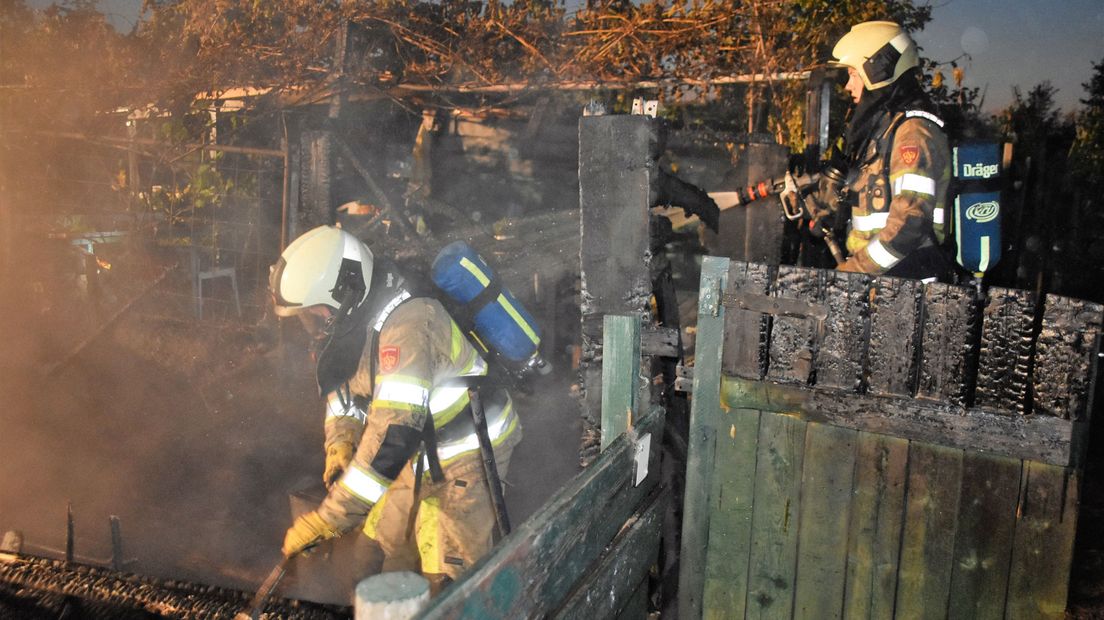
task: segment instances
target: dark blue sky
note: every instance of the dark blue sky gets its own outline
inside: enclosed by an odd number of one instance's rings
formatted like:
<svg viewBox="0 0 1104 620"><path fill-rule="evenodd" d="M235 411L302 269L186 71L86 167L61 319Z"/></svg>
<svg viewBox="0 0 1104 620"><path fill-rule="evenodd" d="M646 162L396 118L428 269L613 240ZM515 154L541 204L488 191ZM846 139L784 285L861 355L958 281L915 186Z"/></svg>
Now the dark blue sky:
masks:
<svg viewBox="0 0 1104 620"><path fill-rule="evenodd" d="M950 61L969 51L972 59L959 62L966 72L965 85L980 87L985 93L984 109L993 113L1012 101L1012 86L1019 85L1023 93L1047 79L1058 89L1057 102L1064 110L1071 111L1079 106L1078 99L1085 96L1081 84L1088 81L1092 72L1092 64L1104 61L1104 0L931 0L934 20L917 37L925 56L938 61ZM101 9L113 17L116 26L125 31L133 25L141 5L141 0L100 0ZM40 7L51 5L55 0L29 0L30 5Z"/></svg>
<svg viewBox="0 0 1104 620"><path fill-rule="evenodd" d="M968 51L972 58L959 63L965 70L965 85L985 90L984 110L993 112L1006 106L1012 101L1012 86L1017 84L1024 93L1047 79L1058 89L1056 101L1066 111L1076 110L1085 94L1081 84L1090 81L1093 63L1104 63L1104 0L933 0L933 21L916 38L925 56L938 61L949 61Z"/></svg>

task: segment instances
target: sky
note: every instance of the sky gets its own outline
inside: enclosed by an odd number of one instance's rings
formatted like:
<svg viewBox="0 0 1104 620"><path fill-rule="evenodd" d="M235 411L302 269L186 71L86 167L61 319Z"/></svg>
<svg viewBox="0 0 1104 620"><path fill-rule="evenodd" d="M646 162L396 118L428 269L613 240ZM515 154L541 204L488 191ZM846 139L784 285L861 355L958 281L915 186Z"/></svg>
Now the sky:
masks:
<svg viewBox="0 0 1104 620"><path fill-rule="evenodd" d="M965 70L965 86L980 88L984 95L983 110L995 113L1012 102L1012 86L1019 86L1024 93L1047 79L1057 89L1056 98L1059 107L1066 111L1074 111L1085 94L1081 85L1091 78L1093 63L1104 63L1104 0L930 0L934 17L924 31L915 35L924 56L940 62L948 62L960 57L959 65ZM129 31L137 18L143 0L100 0L100 7L120 30ZM33 7L48 7L55 0L28 0ZM569 6L578 0L568 0ZM950 67L944 73L950 77Z"/></svg>
<svg viewBox="0 0 1104 620"><path fill-rule="evenodd" d="M1012 87L1018 85L1024 94L1047 79L1058 91L1055 96L1058 107L1071 112L1080 106L1078 100L1086 96L1081 84L1089 81L1094 65L1104 62L1104 0L934 0L933 5L933 21L915 37L925 57L944 63L968 53L958 64L965 70L964 85L981 88L985 95L983 110L994 113L1013 101ZM944 75L950 78L949 66Z"/></svg>

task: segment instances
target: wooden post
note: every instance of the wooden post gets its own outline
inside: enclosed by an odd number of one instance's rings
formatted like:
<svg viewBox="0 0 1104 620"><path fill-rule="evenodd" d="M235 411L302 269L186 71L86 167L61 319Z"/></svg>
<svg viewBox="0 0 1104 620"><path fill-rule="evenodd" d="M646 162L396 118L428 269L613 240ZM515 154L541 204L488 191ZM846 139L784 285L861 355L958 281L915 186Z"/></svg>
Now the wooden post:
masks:
<svg viewBox="0 0 1104 620"><path fill-rule="evenodd" d="M631 428L638 414L638 401L641 352L640 343L641 318L637 315L605 315L604 320L602 374L602 430L601 448L605 449L617 436Z"/></svg>
<svg viewBox="0 0 1104 620"><path fill-rule="evenodd" d="M582 340L582 372L584 388L583 413L586 422L600 424L601 390L601 368L596 362L601 346L601 316L628 313L643 315L647 312L652 291L652 275L646 257L650 251L652 230L649 212L653 186L658 180L657 162L662 145L658 122L650 117L639 115L582 116L579 121L579 195L581 226Z"/></svg>
<svg viewBox="0 0 1104 620"><path fill-rule="evenodd" d="M709 543L710 501L717 431L721 416L720 391L721 361L725 319L722 301L729 269L729 260L707 256L702 265L700 294L690 426L680 561L679 594L679 617L689 619L701 618L707 548Z"/></svg>

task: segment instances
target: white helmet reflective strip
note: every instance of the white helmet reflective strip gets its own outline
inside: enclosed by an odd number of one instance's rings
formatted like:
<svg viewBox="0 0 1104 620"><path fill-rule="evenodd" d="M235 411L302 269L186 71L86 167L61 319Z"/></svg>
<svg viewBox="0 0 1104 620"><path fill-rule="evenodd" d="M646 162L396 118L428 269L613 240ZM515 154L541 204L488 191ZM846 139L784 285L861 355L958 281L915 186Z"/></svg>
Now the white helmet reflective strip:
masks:
<svg viewBox="0 0 1104 620"><path fill-rule="evenodd" d="M407 291L403 290L385 305L373 327L375 331L380 332L382 329L383 325L392 312L403 302L410 298L411 294Z"/></svg>
<svg viewBox="0 0 1104 620"><path fill-rule="evenodd" d="M377 392L374 399L378 405L387 402L400 403L417 406L428 407L430 391L425 381L398 375L387 375L377 384Z"/></svg>
<svg viewBox="0 0 1104 620"><path fill-rule="evenodd" d="M944 121L933 114L922 110L910 110L905 112L906 118L912 118L917 117L926 119L934 123L940 127L944 127Z"/></svg>
<svg viewBox="0 0 1104 620"><path fill-rule="evenodd" d="M876 264L885 269L892 268L900 259L892 254L877 238L869 243L866 247L867 252L869 256Z"/></svg>
<svg viewBox="0 0 1104 620"><path fill-rule="evenodd" d="M341 486L365 503L373 504L377 503L387 490L391 482L377 475L373 472L360 469L356 464L352 464L346 471L339 482Z"/></svg>
<svg viewBox="0 0 1104 620"><path fill-rule="evenodd" d="M851 221L852 229L856 231L867 232L879 230L885 227L888 220L889 212L879 212L866 215L853 215Z"/></svg>
<svg viewBox="0 0 1104 620"><path fill-rule="evenodd" d="M343 406L341 399L336 392L332 392L327 396L326 403L326 420L341 417L349 417L354 418L363 424L366 420L366 415L363 410L350 402L348 402L348 407Z"/></svg>
<svg viewBox="0 0 1104 620"><path fill-rule="evenodd" d="M932 178L907 172L893 181L893 195L896 196L905 191L910 191L931 196L935 195L936 182Z"/></svg>
<svg viewBox="0 0 1104 620"><path fill-rule="evenodd" d="M910 38L906 33L902 32L888 42L899 52L904 53L911 42Z"/></svg>

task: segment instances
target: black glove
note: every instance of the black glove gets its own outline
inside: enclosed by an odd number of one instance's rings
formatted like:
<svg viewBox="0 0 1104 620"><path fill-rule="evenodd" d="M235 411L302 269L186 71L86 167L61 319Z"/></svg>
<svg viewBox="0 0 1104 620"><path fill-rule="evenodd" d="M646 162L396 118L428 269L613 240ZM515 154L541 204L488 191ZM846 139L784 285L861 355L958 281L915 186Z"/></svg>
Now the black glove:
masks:
<svg viewBox="0 0 1104 620"><path fill-rule="evenodd" d="M827 165L821 173L816 189L809 195L819 211L838 211L841 202L845 201L847 191L845 174L838 168Z"/></svg>

